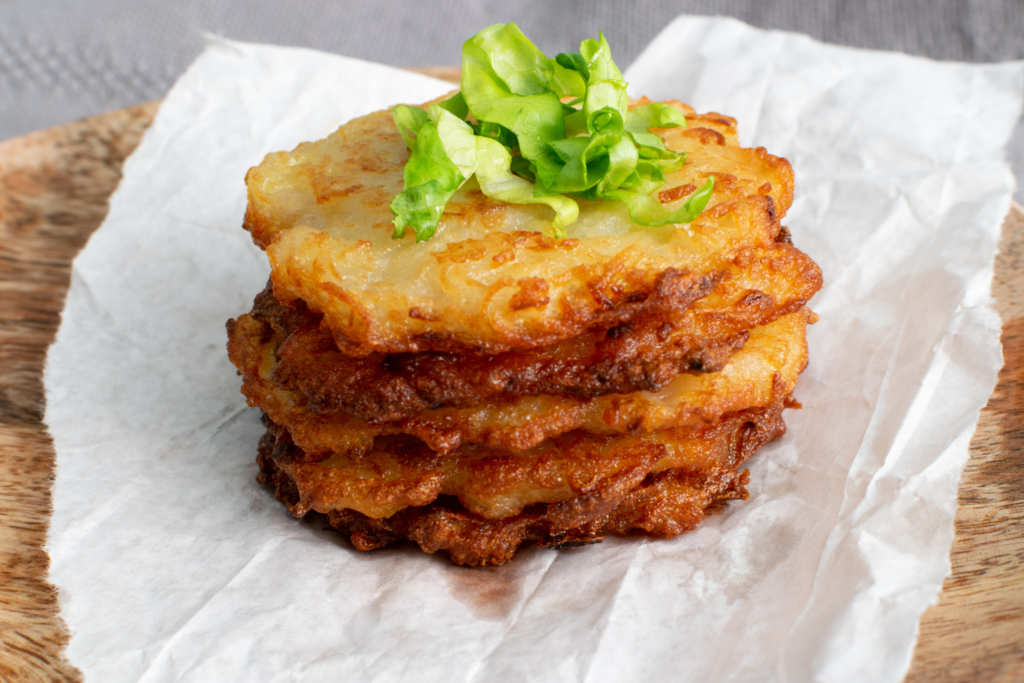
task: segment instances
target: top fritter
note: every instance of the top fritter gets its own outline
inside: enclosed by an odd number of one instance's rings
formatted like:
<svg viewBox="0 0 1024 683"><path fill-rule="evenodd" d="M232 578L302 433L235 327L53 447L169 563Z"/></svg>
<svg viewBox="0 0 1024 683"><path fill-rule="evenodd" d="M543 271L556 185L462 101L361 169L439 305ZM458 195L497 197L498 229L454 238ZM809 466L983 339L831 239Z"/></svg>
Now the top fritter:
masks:
<svg viewBox="0 0 1024 683"><path fill-rule="evenodd" d="M693 291L702 287L728 307L772 294L772 279L799 280L816 290L820 283L819 269L789 244L780 221L792 202L793 178L789 163L760 149L738 147L734 119L716 114L699 115L680 102L668 102L687 122L674 128L650 128L669 152L684 152L685 161L652 196L673 211L713 178L715 187L702 213L689 223L649 227L632 221L628 206L619 201L588 201L586 192L572 193L579 205L578 219L564 227L553 209L543 204L509 204L485 195L474 176L450 197L431 240L419 243L411 233L395 240L391 203L403 190L403 169L411 154L388 110L350 121L324 140L269 155L246 175L249 202L244 226L270 259L275 296L286 304L300 299L323 316L342 352L352 355L430 351L489 353L533 348L635 320L671 320L693 301ZM752 260L759 263L759 279L738 293L729 291L729 280L749 271ZM644 100L629 104L629 111L649 103Z"/></svg>

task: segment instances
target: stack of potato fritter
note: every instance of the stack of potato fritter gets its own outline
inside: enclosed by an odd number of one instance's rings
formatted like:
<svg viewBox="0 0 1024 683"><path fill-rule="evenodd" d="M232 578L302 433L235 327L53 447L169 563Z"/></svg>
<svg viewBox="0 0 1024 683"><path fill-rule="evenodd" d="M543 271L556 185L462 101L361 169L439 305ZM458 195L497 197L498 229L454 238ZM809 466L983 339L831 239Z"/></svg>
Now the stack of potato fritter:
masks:
<svg viewBox="0 0 1024 683"><path fill-rule="evenodd" d="M765 151L737 147L735 120L672 103L684 112L689 127L657 130L669 149L687 153L687 163L669 178L658 199L672 208L713 176L715 191L703 213L690 224L651 228L634 225L620 202L581 202L580 216L560 241L549 236L550 208L537 205L508 205L482 195L472 181L455 193L432 240L393 239L389 201L402 190L402 169L409 152L387 111L352 121L324 140L270 155L247 175L249 198L245 227L271 260L272 276L250 313L228 322L230 358L243 376L243 392L251 405L262 408L267 433L259 444L260 477L296 517L318 510L361 551L412 540L429 553L445 549L458 564L498 564L509 560L523 541L562 548L600 541L604 535L640 532L669 537L695 527L707 511L746 494L743 461L786 429L781 418L806 359L805 327L814 317L804 305L822 285L819 268L793 245L781 221L792 201L793 181L790 163Z"/></svg>

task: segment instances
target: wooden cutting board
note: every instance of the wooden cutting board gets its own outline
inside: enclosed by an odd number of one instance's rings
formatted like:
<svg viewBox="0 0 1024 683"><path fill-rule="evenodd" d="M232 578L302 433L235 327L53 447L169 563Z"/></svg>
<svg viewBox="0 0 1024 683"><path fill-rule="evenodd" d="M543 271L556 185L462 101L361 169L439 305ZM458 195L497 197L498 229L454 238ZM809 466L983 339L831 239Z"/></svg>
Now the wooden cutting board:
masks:
<svg viewBox="0 0 1024 683"><path fill-rule="evenodd" d="M80 673L60 657L68 638L60 618L55 590L47 581L48 558L43 549L49 517L54 450L42 420L44 404L42 369L48 345L54 338L69 281L71 261L105 217L108 198L119 182L121 165L134 148L157 109L153 102L0 142L0 680L81 680ZM1006 363L972 442L971 456L960 485L955 541L951 553L953 576L946 581L938 604L927 611L921 620L919 641L907 681L954 681L966 683L1024 681L1024 209L1016 205L1005 223L993 290L1004 324L1002 338ZM438 68L428 73L457 82L457 70Z"/></svg>

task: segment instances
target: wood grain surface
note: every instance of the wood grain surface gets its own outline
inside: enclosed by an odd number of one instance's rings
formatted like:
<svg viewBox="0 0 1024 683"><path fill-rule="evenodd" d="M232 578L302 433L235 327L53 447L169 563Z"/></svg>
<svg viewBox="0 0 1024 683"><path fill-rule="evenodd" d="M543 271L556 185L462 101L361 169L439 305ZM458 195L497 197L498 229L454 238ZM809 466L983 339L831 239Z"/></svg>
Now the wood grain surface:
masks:
<svg viewBox="0 0 1024 683"><path fill-rule="evenodd" d="M920 636L907 682L922 683L934 681L1024 683L1024 209L1016 204L1004 224L993 284L993 295L1003 323L1002 336L1004 363L995 389L980 417L958 491L959 507L955 518L956 536L951 551L952 576L946 580L938 604L925 612L920 623Z"/></svg>
<svg viewBox="0 0 1024 683"><path fill-rule="evenodd" d="M55 334L69 281L71 260L102 221L125 158L133 150L156 110L156 102L110 113L0 143L0 679L7 681L81 680L81 674L60 657L68 637L59 616L55 589L47 583L48 558L43 549L50 510L50 487L55 455L43 422L42 370L46 351ZM938 604L923 614L920 637L907 682L1024 683L1024 209L1016 205L1005 223L993 290L1004 324L1002 338L1006 363L995 391L981 417L960 487L955 540L951 553L953 574L946 582ZM428 72L457 82L458 70L442 67Z"/></svg>

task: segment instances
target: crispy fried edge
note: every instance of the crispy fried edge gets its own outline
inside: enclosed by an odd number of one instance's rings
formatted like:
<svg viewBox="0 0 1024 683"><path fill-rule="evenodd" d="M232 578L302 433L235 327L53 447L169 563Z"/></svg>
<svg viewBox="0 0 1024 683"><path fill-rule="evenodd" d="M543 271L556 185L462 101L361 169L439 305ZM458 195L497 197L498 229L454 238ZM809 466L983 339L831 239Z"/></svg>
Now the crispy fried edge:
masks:
<svg viewBox="0 0 1024 683"><path fill-rule="evenodd" d="M786 431L781 417L782 405L793 405L787 396L783 403L743 424L731 445L733 461L697 470L670 469L638 477L619 477L592 492L559 503L531 506L520 514L502 519L486 519L468 512L451 496L441 496L427 504L408 507L385 519L375 519L350 509L329 511L327 521L359 550L368 551L407 541L415 542L427 553L446 550L453 563L472 566L501 564L511 560L521 543L534 540L539 546L561 548L599 542L607 535L626 535L636 530L669 538L696 527L706 514L733 499L747 499L748 473L737 468L767 442L780 438ZM296 514L304 515L309 508L301 504L302 493L294 480L278 464L274 453L292 447L284 430L271 428L261 440L257 460L260 467L259 482L274 487L276 498Z"/></svg>
<svg viewBox="0 0 1024 683"><path fill-rule="evenodd" d="M658 390L682 372L718 372L749 337L748 331L729 328L710 338L677 335L677 324L654 320L640 325L627 324L551 347L496 355L424 353L350 357L338 350L329 331L320 327L321 316L308 310L300 301L290 308L277 301L269 284L256 298L250 315L286 337L276 352L279 362L273 378L278 387L304 395L312 412L321 413L342 409L367 422L383 422L406 418L417 412L442 406L463 407L474 405L494 395L523 395L560 394L581 397Z"/></svg>
<svg viewBox="0 0 1024 683"><path fill-rule="evenodd" d="M814 270L810 279L804 280L782 300L758 290L740 290L738 303L727 305L705 301L706 287L694 292L691 304L671 316L624 323L609 330L600 330L548 347L496 354L423 352L419 353L349 357L331 343L332 334L322 326L322 318L298 300L288 307L278 302L270 286L256 298L251 316L271 325L286 338L277 351L279 363L273 378L280 388L301 393L314 413L343 410L366 422L381 423L407 418L419 412L442 407L467 408L493 396L558 394L580 398L658 390L683 372L717 372L744 343L750 328L771 322L800 308L820 288L820 271ZM761 268L747 263L746 268Z"/></svg>
<svg viewBox="0 0 1024 683"><path fill-rule="evenodd" d="M478 443L522 452L556 435L583 428L601 434L638 430L648 431L713 423L725 413L769 404L774 398L791 393L798 375L806 363L806 343L802 330L811 314L806 308L771 325L799 326L799 334L791 338L763 327L768 350L785 339L786 356L772 376L764 375L756 383L749 377L742 380L752 393L731 394L718 384L716 375L705 375L707 386L701 391L689 391L701 401L694 403L683 401L670 404L640 392L587 399L557 396L515 397L505 401L495 399L470 408L430 410L396 422L380 424L367 423L341 411L317 415L308 409L301 394L280 389L272 379L279 333L247 315L229 323L229 356L243 377L242 391L251 405L258 406L290 430L297 443L308 452L365 453L377 436L407 433L426 441L432 449L446 454L464 443ZM747 359L737 355L732 362L743 368ZM755 347L750 358L756 359L760 352ZM741 380L727 377L724 381L735 383Z"/></svg>
<svg viewBox="0 0 1024 683"><path fill-rule="evenodd" d="M556 316L534 331L522 327L526 320L465 334L448 329L437 314L418 317L412 308L407 318L418 322L405 331L385 330L371 312L359 303L359 297L335 283L319 281L313 289L303 290L298 273L304 266L278 261L271 247L281 235L269 216L262 214L251 190L244 226L270 257L276 286L283 301L304 297L310 305L328 314L328 323L340 348L350 355L436 351L449 353L480 352L494 353L540 346L571 338L592 329L608 329L624 321L664 315L663 304L673 296L670 280L676 275L672 267L659 272L635 272L609 265L585 280L589 297L571 297L551 303L559 308ZM677 101L668 102L682 110L692 127L658 131L671 143L692 139L693 149L728 147L743 151L751 157L749 163L756 165L777 181L737 193L737 177L720 169L707 171L717 179L716 196L722 195L707 214L717 217L746 203L760 204L760 219L773 227L768 231L778 239L785 231L780 222L792 200L793 173L787 160L772 156L762 148L741 148L736 144L735 119L714 113L696 114L692 108ZM489 239L511 241L495 251L494 259L522 242L530 252L574 247L578 240L556 241L542 233L514 233L493 233ZM246 174L247 183L259 176L259 166ZM469 240L485 244L486 240Z"/></svg>

